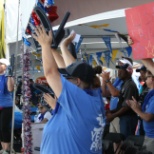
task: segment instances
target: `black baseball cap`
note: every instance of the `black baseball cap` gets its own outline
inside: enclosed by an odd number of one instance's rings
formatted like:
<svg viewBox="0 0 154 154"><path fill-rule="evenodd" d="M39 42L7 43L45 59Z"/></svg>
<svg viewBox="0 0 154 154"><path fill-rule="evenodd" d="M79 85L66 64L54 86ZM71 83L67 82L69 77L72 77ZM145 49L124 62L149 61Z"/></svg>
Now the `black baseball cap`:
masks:
<svg viewBox="0 0 154 154"><path fill-rule="evenodd" d="M68 78L72 77L79 78L83 81L87 83L91 83L93 80L94 75L95 77L95 73L91 65L88 64L84 62L80 61L77 61L73 63L66 68L65 69L63 68L64 69L59 69L59 71L64 77Z"/></svg>
<svg viewBox="0 0 154 154"><path fill-rule="evenodd" d="M146 71L147 70L145 66L144 65L139 68L135 70L137 71L135 72Z"/></svg>

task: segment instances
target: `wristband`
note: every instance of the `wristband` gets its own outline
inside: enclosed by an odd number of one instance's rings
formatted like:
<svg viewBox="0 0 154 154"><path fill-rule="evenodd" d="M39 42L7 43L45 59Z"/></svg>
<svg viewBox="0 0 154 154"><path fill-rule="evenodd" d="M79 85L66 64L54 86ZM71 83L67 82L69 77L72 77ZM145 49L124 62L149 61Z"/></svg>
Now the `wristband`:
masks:
<svg viewBox="0 0 154 154"><path fill-rule="evenodd" d="M111 81L108 79L104 81L107 83L109 83Z"/></svg>

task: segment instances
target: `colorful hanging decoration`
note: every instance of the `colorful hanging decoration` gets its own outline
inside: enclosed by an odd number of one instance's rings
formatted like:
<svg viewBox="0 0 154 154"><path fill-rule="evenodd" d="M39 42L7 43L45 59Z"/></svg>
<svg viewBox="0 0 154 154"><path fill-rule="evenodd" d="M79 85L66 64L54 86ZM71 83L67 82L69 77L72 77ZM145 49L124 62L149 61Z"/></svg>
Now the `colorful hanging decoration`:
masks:
<svg viewBox="0 0 154 154"><path fill-rule="evenodd" d="M113 33L117 33L119 31L108 29L102 29L105 31Z"/></svg>
<svg viewBox="0 0 154 154"><path fill-rule="evenodd" d="M112 53L112 49L111 42L111 38L109 37L102 37L103 41L104 41L107 48L109 49L110 53L111 55Z"/></svg>
<svg viewBox="0 0 154 154"><path fill-rule="evenodd" d="M127 55L129 58L132 52L132 47L130 46L126 47L125 50L127 51Z"/></svg>
<svg viewBox="0 0 154 154"><path fill-rule="evenodd" d="M119 50L112 50L112 61L114 61L116 57Z"/></svg>
<svg viewBox="0 0 154 154"><path fill-rule="evenodd" d="M30 100L31 94L29 82L30 76L30 72L29 74L30 68L30 51L28 45L30 45L26 39L22 39L24 40L24 45L22 47L23 54L21 58L22 58L22 62L23 70L23 128L24 146L24 154L32 154L32 139L31 124L30 107Z"/></svg>
<svg viewBox="0 0 154 154"><path fill-rule="evenodd" d="M82 24L77 25L80 26L86 26L92 28L102 30L105 26L105 28L111 26L107 23L103 24L96 24L92 25Z"/></svg>
<svg viewBox="0 0 154 154"><path fill-rule="evenodd" d="M47 18L48 17L50 21L51 22L55 21L59 17L57 13L57 6L54 5L54 1L52 0L39 0L36 5L40 7L46 14ZM32 35L31 34L33 33L36 26L40 25L41 22L40 22L39 18L35 12L36 11L32 11L32 12L28 25L26 30L26 34Z"/></svg>
<svg viewBox="0 0 154 154"><path fill-rule="evenodd" d="M110 53L110 51L105 51L104 54L107 67L111 66L110 65L111 58Z"/></svg>
<svg viewBox="0 0 154 154"><path fill-rule="evenodd" d="M96 29L103 29L104 27L108 27L110 25L108 24L100 24L98 25L90 25L89 27Z"/></svg>

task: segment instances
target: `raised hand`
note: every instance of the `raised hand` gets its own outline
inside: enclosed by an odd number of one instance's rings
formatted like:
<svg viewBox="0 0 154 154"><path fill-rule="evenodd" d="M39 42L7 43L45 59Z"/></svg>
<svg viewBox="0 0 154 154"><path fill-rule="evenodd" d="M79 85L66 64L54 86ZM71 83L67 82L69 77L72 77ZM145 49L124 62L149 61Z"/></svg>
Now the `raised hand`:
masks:
<svg viewBox="0 0 154 154"><path fill-rule="evenodd" d="M141 110L141 107L134 97L132 97L132 100L127 100L126 102L128 106L132 108L132 111L133 109L136 113L138 110Z"/></svg>
<svg viewBox="0 0 154 154"><path fill-rule="evenodd" d="M53 109L55 108L57 99L52 97L50 94L46 93L44 93L43 96L46 103Z"/></svg>
<svg viewBox="0 0 154 154"><path fill-rule="evenodd" d="M44 28L43 26L38 26L37 28L36 26L35 33L36 34L32 34L33 38L37 39L35 40L38 41L41 46L47 45L51 45L52 41L52 34L51 30L47 33Z"/></svg>
<svg viewBox="0 0 154 154"><path fill-rule="evenodd" d="M63 46L68 47L68 45L72 42L75 37L76 33L74 32L72 33L61 42L60 46L62 47Z"/></svg>
<svg viewBox="0 0 154 154"><path fill-rule="evenodd" d="M131 37L129 36L127 37L128 43L129 45L133 45L134 42L133 41Z"/></svg>
<svg viewBox="0 0 154 154"><path fill-rule="evenodd" d="M13 75L13 73L12 66L8 66L5 72L5 76L10 77L14 76Z"/></svg>
<svg viewBox="0 0 154 154"><path fill-rule="evenodd" d="M103 78L103 82L108 81L106 80L110 80L110 72L104 72L101 74L99 75Z"/></svg>

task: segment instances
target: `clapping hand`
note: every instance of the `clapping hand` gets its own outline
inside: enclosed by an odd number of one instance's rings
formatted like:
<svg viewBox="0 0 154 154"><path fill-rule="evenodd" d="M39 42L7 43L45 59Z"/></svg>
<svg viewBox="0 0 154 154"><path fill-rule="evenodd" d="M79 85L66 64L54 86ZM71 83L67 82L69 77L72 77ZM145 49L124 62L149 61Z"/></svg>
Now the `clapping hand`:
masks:
<svg viewBox="0 0 154 154"><path fill-rule="evenodd" d="M134 97L132 97L132 100L127 100L126 102L128 106L132 108L132 111L133 109L136 113L138 110L141 110L141 107Z"/></svg>

